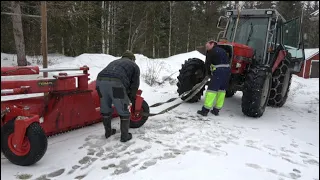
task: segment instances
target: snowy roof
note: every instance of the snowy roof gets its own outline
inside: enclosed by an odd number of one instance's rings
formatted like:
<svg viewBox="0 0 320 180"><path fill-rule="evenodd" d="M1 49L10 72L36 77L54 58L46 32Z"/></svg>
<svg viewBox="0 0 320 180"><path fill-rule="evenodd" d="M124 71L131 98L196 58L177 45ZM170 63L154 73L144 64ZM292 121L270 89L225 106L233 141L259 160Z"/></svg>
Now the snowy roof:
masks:
<svg viewBox="0 0 320 180"><path fill-rule="evenodd" d="M306 49L304 50L305 54L305 60L309 60L311 58L315 55L319 53L319 48L315 48L311 49Z"/></svg>
<svg viewBox="0 0 320 180"><path fill-rule="evenodd" d="M312 16L318 16L319 14L319 8L318 10L310 14Z"/></svg>

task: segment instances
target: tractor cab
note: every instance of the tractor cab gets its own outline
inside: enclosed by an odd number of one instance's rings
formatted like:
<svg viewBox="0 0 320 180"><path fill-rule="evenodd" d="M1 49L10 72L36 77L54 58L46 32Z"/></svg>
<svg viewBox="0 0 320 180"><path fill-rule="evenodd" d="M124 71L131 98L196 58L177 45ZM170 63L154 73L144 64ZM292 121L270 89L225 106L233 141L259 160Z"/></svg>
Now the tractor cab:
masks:
<svg viewBox="0 0 320 180"><path fill-rule="evenodd" d="M240 46L250 48L252 52L252 57L241 58L251 60L258 64L263 64L273 66L278 56L279 50L286 50L291 56L291 72L299 72L304 58L304 52L303 41L301 37L301 18L297 17L291 20L287 21L274 9L247 9L240 12L237 10L231 10L226 12L226 16L220 17L216 28L223 29L218 35L219 44L227 50L231 57L231 64L232 61L239 63L233 67L233 73L236 73L235 68L249 64L243 61L239 62L237 57L240 57L235 52L235 48L239 49ZM231 52L230 44L234 48ZM225 46L229 44L229 48ZM243 71L237 71L240 73Z"/></svg>

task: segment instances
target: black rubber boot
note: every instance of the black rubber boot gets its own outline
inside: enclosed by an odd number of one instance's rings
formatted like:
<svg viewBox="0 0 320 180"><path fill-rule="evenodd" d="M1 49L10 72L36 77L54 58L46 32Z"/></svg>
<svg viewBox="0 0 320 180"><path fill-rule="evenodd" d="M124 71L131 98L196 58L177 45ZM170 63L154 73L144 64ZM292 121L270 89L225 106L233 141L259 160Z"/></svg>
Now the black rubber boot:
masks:
<svg viewBox="0 0 320 180"><path fill-rule="evenodd" d="M121 137L120 141L122 142L126 142L132 139L132 135L133 134L129 133L130 120L129 117L121 117L120 127L121 131Z"/></svg>
<svg viewBox="0 0 320 180"><path fill-rule="evenodd" d="M219 109L215 108L213 108L210 112L216 116L220 115L219 114Z"/></svg>
<svg viewBox="0 0 320 180"><path fill-rule="evenodd" d="M116 129L112 129L111 126L111 124L112 116L107 116L109 117L103 117L103 123L105 130L105 137L108 138L112 135L114 135L116 133Z"/></svg>
<svg viewBox="0 0 320 180"><path fill-rule="evenodd" d="M203 110L199 110L198 109L197 114L199 114L203 116L207 116L208 112L208 110L204 108L201 109Z"/></svg>

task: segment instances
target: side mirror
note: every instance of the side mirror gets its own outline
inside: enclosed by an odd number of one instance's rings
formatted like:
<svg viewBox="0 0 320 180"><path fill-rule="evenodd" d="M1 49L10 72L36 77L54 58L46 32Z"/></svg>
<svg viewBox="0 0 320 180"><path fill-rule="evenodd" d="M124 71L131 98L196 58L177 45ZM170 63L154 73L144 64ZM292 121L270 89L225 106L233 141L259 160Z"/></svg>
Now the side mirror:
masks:
<svg viewBox="0 0 320 180"><path fill-rule="evenodd" d="M225 29L227 25L228 21L228 17L222 16L220 16L218 20L217 27L219 29Z"/></svg>

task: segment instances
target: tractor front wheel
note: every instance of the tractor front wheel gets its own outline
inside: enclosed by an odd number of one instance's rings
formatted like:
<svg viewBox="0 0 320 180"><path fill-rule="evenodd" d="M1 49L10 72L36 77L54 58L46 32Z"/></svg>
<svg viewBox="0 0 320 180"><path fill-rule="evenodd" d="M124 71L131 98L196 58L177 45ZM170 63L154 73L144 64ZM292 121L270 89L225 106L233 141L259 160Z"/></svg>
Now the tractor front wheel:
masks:
<svg viewBox="0 0 320 180"><path fill-rule="evenodd" d="M29 125L29 126L26 130L25 138L24 139L21 148L17 148L13 143L14 126L15 118L7 122L1 129L1 148L4 155L8 160L14 164L24 166L28 166L34 164L40 160L44 155L47 149L48 142L45 133L39 123L35 122Z"/></svg>
<svg viewBox="0 0 320 180"><path fill-rule="evenodd" d="M250 68L245 80L243 93L242 100L242 112L246 115L250 117L261 117L263 114L267 105L267 103L270 93L271 86L272 80L271 69L272 68L261 65L251 65L251 68Z"/></svg>
<svg viewBox="0 0 320 180"><path fill-rule="evenodd" d="M148 116L143 116L141 113L139 116L135 116L133 112L130 117L130 128L139 128L143 125L144 125L148 118ZM142 107L142 112L145 113L149 113L149 106L146 101L143 100Z"/></svg>

